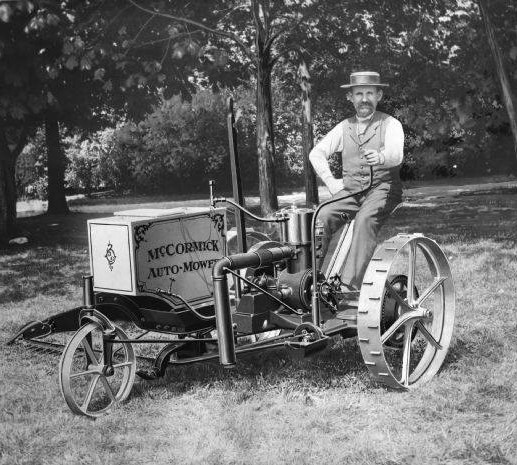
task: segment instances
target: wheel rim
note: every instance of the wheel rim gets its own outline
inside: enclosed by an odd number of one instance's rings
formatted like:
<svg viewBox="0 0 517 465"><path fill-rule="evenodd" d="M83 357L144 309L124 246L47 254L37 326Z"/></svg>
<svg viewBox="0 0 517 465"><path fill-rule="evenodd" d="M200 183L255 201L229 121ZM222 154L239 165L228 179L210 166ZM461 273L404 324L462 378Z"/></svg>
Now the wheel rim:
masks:
<svg viewBox="0 0 517 465"><path fill-rule="evenodd" d="M124 400L128 397L134 381L136 370L136 358L131 344L124 344L117 341L128 337L120 327L115 327L115 338L113 342L113 363L114 373L110 376L104 368L102 352L102 328L94 323L88 323L80 328L73 336L66 346L61 357L59 369L60 385L62 394L68 406L74 413L92 417L98 417L109 412L115 404Z"/></svg>
<svg viewBox="0 0 517 465"><path fill-rule="evenodd" d="M403 389L410 389L425 383L435 375L444 361L452 335L455 310L455 299L454 286L449 264L443 252L435 242L420 235L399 235L383 243L376 251L366 271L360 295L357 324L359 343L364 360L371 374L376 380L393 387ZM386 327L383 320L383 307L387 296L396 300L401 310L397 318ZM404 293L391 286L392 275L405 275L407 282ZM398 344L393 344L395 338L403 332L403 336Z"/></svg>

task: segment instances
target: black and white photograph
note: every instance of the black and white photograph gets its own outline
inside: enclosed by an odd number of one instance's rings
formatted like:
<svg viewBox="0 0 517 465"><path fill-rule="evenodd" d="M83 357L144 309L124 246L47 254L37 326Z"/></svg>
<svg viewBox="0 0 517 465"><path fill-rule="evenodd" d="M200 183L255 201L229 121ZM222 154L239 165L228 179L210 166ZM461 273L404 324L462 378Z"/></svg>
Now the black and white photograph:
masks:
<svg viewBox="0 0 517 465"><path fill-rule="evenodd" d="M501 0L0 0L0 465L452 465L517 464L517 1Z"/></svg>

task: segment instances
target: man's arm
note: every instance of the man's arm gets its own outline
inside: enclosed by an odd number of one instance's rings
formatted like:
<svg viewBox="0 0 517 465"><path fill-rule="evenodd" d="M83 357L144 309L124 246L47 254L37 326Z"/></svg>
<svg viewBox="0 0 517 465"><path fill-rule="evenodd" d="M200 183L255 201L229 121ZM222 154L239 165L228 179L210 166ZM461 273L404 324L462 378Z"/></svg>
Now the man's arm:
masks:
<svg viewBox="0 0 517 465"><path fill-rule="evenodd" d="M385 144L385 148L381 153L384 157L383 165L388 168L394 167L400 165L403 160L404 134L402 125L396 118L390 117L386 125Z"/></svg>
<svg viewBox="0 0 517 465"><path fill-rule="evenodd" d="M343 147L342 140L343 131L342 122L333 128L311 151L309 155L309 159L315 171L325 184L332 195L333 195L343 189L343 180L334 178L330 170L328 159L334 152L342 151Z"/></svg>
<svg viewBox="0 0 517 465"><path fill-rule="evenodd" d="M401 123L397 119L390 117L386 123L385 142L384 150L378 151L370 149L365 151L366 160L369 165L382 165L387 168L395 167L401 164L403 159L404 133Z"/></svg>

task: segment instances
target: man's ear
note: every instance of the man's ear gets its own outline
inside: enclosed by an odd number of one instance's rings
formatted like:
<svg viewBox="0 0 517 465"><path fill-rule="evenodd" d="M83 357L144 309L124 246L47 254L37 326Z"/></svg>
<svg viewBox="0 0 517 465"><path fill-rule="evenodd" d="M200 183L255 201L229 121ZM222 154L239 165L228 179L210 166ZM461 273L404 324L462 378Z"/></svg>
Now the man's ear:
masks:
<svg viewBox="0 0 517 465"><path fill-rule="evenodd" d="M347 100L352 102L352 93L353 92L349 91L346 96Z"/></svg>
<svg viewBox="0 0 517 465"><path fill-rule="evenodd" d="M383 96L383 90L379 88L377 91L378 95L378 101L381 101Z"/></svg>

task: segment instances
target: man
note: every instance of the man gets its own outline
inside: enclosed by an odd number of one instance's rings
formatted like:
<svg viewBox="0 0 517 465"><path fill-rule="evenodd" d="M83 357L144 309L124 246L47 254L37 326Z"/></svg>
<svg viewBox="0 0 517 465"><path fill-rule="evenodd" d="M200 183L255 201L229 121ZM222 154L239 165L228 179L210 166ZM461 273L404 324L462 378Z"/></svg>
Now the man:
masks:
<svg viewBox="0 0 517 465"><path fill-rule="evenodd" d="M377 106L383 95L382 88L388 85L381 83L379 74L371 71L354 72L350 76L350 83L340 87L349 89L347 98L353 105L357 114L337 124L314 148L308 156L315 171L326 185L333 197L344 197L353 193L357 194L322 208L318 217L323 221L326 237L323 254L333 234L337 232L346 221L346 217L355 218L355 224L349 253L341 277L347 291L356 291L360 288L366 268L376 248L378 232L389 215L401 201L402 189L399 173L399 166L402 162L404 135L401 123L389 115L376 111ZM328 157L336 152L342 152L342 178L336 179L330 171ZM370 166L373 170L372 186L368 189L370 181Z"/></svg>

